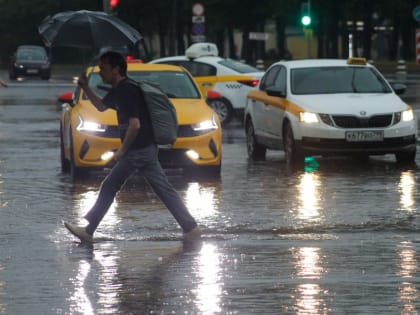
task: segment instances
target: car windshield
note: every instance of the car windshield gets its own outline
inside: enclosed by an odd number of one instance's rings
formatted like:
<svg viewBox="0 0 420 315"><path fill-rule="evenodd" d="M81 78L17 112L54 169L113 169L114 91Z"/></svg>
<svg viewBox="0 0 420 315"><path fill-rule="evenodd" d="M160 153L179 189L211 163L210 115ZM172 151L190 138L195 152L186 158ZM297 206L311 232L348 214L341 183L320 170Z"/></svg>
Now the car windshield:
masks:
<svg viewBox="0 0 420 315"><path fill-rule="evenodd" d="M224 60L220 60L218 63L224 66L240 73L245 73L260 72L260 70L254 67L244 63L230 59L222 59Z"/></svg>
<svg viewBox="0 0 420 315"><path fill-rule="evenodd" d="M47 60L47 57L46 52L40 49L19 49L17 53L17 59L22 60Z"/></svg>
<svg viewBox="0 0 420 315"><path fill-rule="evenodd" d="M128 71L128 77L136 81L145 81L157 85L171 98L192 98L196 99L201 97L199 93L190 77L185 72L167 71ZM106 93L106 88L110 88L110 85L104 84L98 72L90 73L89 80L89 85L99 95L103 97Z"/></svg>
<svg viewBox="0 0 420 315"><path fill-rule="evenodd" d="M338 67L321 67L299 68L291 70L291 89L293 94L323 94L346 93L390 93L391 90L384 80L373 68L367 67L357 67L342 66Z"/></svg>

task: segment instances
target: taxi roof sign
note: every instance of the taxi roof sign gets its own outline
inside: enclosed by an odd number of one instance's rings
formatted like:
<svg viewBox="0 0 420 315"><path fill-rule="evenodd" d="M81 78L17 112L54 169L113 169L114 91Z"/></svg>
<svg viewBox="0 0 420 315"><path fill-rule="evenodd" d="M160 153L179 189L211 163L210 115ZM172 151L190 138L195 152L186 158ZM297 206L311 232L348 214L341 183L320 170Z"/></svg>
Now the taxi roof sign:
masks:
<svg viewBox="0 0 420 315"><path fill-rule="evenodd" d="M196 58L206 56L218 56L219 52L217 46L213 43L207 43L204 42L200 43L196 43L192 45L188 48L186 49L185 54L188 58Z"/></svg>
<svg viewBox="0 0 420 315"><path fill-rule="evenodd" d="M356 65L366 65L367 63L367 62L366 58L362 57L350 57L352 58L347 59L347 64Z"/></svg>

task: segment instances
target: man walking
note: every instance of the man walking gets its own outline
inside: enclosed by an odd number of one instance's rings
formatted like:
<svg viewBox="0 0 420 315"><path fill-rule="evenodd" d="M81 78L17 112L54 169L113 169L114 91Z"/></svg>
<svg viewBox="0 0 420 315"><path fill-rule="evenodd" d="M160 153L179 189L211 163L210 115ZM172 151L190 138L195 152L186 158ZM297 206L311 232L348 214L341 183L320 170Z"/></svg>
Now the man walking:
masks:
<svg viewBox="0 0 420 315"><path fill-rule="evenodd" d="M99 63L99 73L104 83L108 83L113 87L104 98L100 98L89 86L86 75L82 73L78 83L96 108L101 112L111 107L117 111L118 124L122 143L120 148L115 153L114 158L116 163L102 183L98 197L94 205L85 216L89 224L85 227L77 226L64 222L65 227L83 242L92 242L94 232L110 207L116 194L121 188L127 179L136 171L143 175L152 188L174 217L181 227L184 233L184 239L192 239L199 238L201 234L196 222L185 206L179 195L168 181L162 169L158 159L158 147L153 141L153 132L143 93L139 87L129 82L127 75L127 63L121 54L110 51L100 56Z"/></svg>

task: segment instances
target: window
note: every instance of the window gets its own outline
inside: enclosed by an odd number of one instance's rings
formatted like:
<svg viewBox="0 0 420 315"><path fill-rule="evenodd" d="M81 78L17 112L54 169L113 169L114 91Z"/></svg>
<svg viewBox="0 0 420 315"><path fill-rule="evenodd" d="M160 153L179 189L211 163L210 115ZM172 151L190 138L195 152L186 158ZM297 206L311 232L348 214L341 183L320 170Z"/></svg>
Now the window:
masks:
<svg viewBox="0 0 420 315"><path fill-rule="evenodd" d="M294 94L321 94L344 93L390 93L391 89L387 85L384 80L373 68L367 67L341 67L317 67L293 69L291 73L291 89Z"/></svg>

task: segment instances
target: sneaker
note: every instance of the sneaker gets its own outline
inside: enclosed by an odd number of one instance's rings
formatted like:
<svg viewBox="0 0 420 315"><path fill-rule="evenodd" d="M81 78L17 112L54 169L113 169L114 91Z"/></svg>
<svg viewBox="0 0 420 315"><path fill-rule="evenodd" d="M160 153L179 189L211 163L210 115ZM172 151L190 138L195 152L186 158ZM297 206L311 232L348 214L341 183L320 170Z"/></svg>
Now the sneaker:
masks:
<svg viewBox="0 0 420 315"><path fill-rule="evenodd" d="M201 229L197 226L188 232L184 232L183 235L183 240L186 241L190 241L199 240L201 237L202 233Z"/></svg>
<svg viewBox="0 0 420 315"><path fill-rule="evenodd" d="M75 236L80 239L81 242L85 242L92 243L93 241L93 236L87 232L85 227L81 227L70 224L66 222L64 222L64 225L69 231L71 233Z"/></svg>

